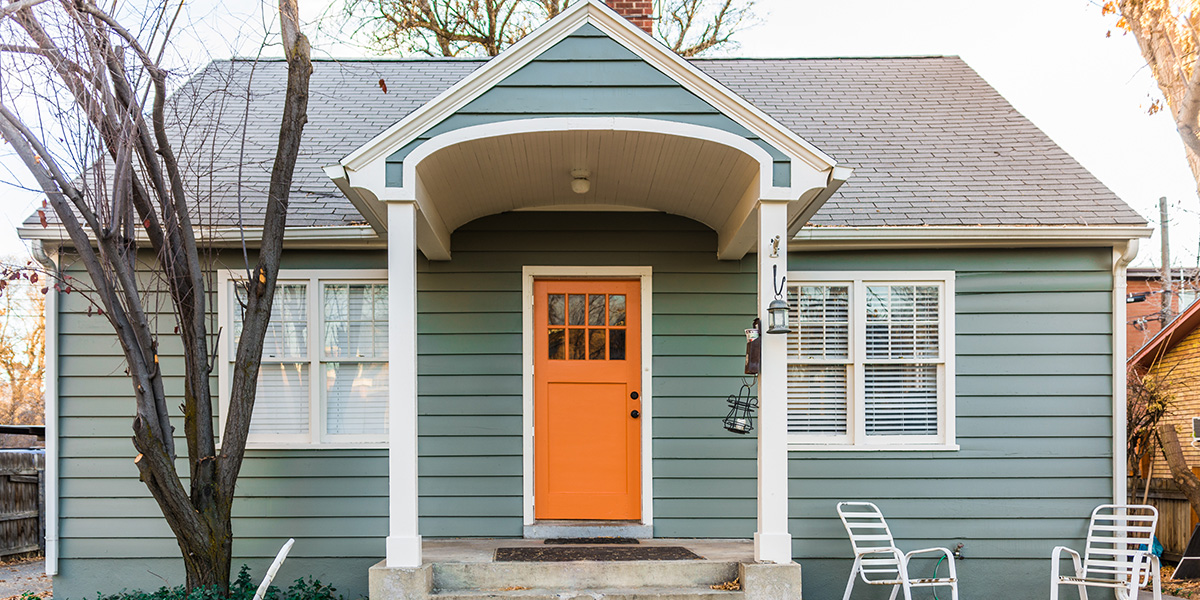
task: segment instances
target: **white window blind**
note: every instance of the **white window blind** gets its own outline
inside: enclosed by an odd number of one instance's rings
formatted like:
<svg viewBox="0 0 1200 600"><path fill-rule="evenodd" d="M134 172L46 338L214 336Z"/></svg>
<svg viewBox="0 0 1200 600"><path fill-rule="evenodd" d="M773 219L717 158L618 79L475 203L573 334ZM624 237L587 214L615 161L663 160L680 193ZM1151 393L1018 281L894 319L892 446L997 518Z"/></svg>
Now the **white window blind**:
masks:
<svg viewBox="0 0 1200 600"><path fill-rule="evenodd" d="M323 280L319 275L298 276L281 273L272 308L272 315L265 338L254 411L250 428L250 442L271 444L384 443L388 427L388 289L385 283ZM231 333L224 362L223 381L228 385L227 372L235 368L235 352L242 329L244 290L238 281L229 280L226 285L228 301L224 304Z"/></svg>
<svg viewBox="0 0 1200 600"><path fill-rule="evenodd" d="M310 403L308 333L308 309L307 286L301 283L277 285L270 319L264 341L263 352L250 427L250 436L306 436L311 428L309 407ZM231 283L234 293L230 294L233 329L229 357L234 357L242 329L245 292L243 285Z"/></svg>
<svg viewBox="0 0 1200 600"><path fill-rule="evenodd" d="M325 336L324 348L326 396L325 410L326 432L330 435L386 434L388 421L387 382L388 377L387 352L388 317L387 312L387 286L379 284L325 284L324 289Z"/></svg>
<svg viewBox="0 0 1200 600"><path fill-rule="evenodd" d="M788 336L788 402L789 408L788 431L793 434L821 436L846 436L848 431L848 415L847 372L850 356L850 287L845 285L803 285L791 287L787 296L792 320L796 325Z"/></svg>
<svg viewBox="0 0 1200 600"><path fill-rule="evenodd" d="M953 273L943 272L911 273L791 273L788 298L794 330L788 337L788 429L793 444L827 444L872 447L913 447L946 446L953 442L953 374L947 371L954 362L947 356L946 339L952 339L952 315Z"/></svg>

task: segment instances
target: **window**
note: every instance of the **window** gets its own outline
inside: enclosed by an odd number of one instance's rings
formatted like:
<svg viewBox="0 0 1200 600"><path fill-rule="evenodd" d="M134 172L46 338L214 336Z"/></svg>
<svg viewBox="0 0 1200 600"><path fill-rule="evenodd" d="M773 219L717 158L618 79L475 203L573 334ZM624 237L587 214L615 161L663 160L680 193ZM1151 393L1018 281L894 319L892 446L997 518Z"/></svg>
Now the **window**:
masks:
<svg viewBox="0 0 1200 600"><path fill-rule="evenodd" d="M941 272L883 273L790 273L788 295L793 331L788 336L788 429L791 448L902 449L954 448L953 335L954 273Z"/></svg>
<svg viewBox="0 0 1200 600"><path fill-rule="evenodd" d="M254 411L248 440L251 445L340 444L385 443L388 424L388 289L382 272L361 273L351 278L328 278L315 274L281 271L265 339ZM228 390L242 326L243 288L230 278L222 281L222 322L229 333L222 342L221 391Z"/></svg>

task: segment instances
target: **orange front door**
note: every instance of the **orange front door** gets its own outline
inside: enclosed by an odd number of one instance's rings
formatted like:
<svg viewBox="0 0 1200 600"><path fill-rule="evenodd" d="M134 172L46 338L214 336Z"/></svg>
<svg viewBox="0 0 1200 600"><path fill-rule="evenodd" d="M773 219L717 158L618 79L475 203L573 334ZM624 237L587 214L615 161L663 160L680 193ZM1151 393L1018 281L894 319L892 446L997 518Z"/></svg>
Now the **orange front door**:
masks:
<svg viewBox="0 0 1200 600"><path fill-rule="evenodd" d="M537 519L580 519L635 520L641 518L641 441L640 398L641 334L640 281L537 280L534 285L535 513Z"/></svg>

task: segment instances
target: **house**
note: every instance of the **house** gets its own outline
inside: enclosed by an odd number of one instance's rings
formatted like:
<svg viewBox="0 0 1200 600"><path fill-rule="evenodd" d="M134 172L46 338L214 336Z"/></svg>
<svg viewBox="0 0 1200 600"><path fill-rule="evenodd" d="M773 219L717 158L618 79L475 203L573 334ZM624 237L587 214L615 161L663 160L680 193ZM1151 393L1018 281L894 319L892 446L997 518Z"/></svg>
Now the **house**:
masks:
<svg viewBox="0 0 1200 600"><path fill-rule="evenodd" d="M1162 422L1174 424L1179 432L1182 449L1189 464L1200 466L1200 452L1195 445L1188 444L1189 439L1194 439L1192 419L1200 416L1200 386L1196 383L1200 373L1200 335L1195 331L1200 324L1200 304L1194 303L1128 359L1129 370L1140 376L1150 375L1167 387L1166 391L1174 397L1174 402ZM1170 472L1162 455L1157 452L1154 457L1154 472L1160 477L1170 477Z"/></svg>
<svg viewBox="0 0 1200 600"><path fill-rule="evenodd" d="M492 60L317 60L277 302L236 509L237 558L261 571L286 537L298 539L280 580L310 572L353 595L422 579L432 540L621 534L637 537L753 540L752 559L803 570L804 598L832 598L844 588L852 553L834 507L841 500L875 500L907 546L962 546L958 570L965 598L1033 597L1043 592L1052 547L1081 543L1094 505L1124 499L1125 268L1148 231L1143 220L955 57L682 60L598 0L585 0ZM61 598L180 581L176 546L131 463L128 387L116 342L76 295L50 296L49 541L47 564ZM216 249L214 320L229 332L238 326L229 280L243 263L237 228L239 182L249 216L267 182L285 63L259 63L236 60L215 62L175 95L179 110L207 110L206 151L204 239ZM722 429L727 400L745 381L746 332L756 316L763 320L754 433L740 436ZM22 235L41 242L64 269L77 270L61 232L29 222ZM778 297L789 302L793 334L769 334L766 307ZM243 169L238 169L244 104L230 90L253 89ZM224 336L214 385L222 385L232 356ZM163 346L163 369L180 364Z"/></svg>
<svg viewBox="0 0 1200 600"><path fill-rule="evenodd" d="M1144 268L1128 268L1127 273L1127 355L1131 357L1163 328L1163 278L1161 269ZM1195 301L1200 284L1198 269L1192 268L1172 268L1171 273L1172 277L1170 303L1172 319L1186 309Z"/></svg>

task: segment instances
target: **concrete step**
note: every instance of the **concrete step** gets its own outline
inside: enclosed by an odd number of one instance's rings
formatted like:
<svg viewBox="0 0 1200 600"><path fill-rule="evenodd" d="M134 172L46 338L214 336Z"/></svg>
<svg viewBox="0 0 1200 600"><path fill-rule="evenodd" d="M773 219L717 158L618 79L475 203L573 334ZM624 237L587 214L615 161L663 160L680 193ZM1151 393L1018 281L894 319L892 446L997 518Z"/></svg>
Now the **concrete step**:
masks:
<svg viewBox="0 0 1200 600"><path fill-rule="evenodd" d="M538 562L436 563L432 565L433 589L443 592L462 590L503 590L507 588L518 587L540 590L588 590L646 588L699 588L709 592L709 586L730 581L738 577L739 565L735 562L696 561L579 561L575 562Z"/></svg>
<svg viewBox="0 0 1200 600"><path fill-rule="evenodd" d="M602 588L586 590L574 589L519 589L497 590L462 590L439 592L430 596L430 600L742 600L743 592L723 591L700 588L638 587L636 588Z"/></svg>

